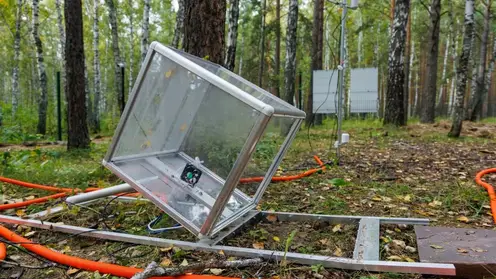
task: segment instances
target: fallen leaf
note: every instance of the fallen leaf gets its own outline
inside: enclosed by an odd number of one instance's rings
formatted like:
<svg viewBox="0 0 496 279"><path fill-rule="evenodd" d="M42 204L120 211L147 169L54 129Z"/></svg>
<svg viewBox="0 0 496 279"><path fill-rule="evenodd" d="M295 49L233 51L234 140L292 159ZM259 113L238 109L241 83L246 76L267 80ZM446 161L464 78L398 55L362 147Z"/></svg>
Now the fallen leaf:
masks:
<svg viewBox="0 0 496 279"><path fill-rule="evenodd" d="M442 205L442 202L440 201L435 200L428 204L430 207L434 207L434 208Z"/></svg>
<svg viewBox="0 0 496 279"><path fill-rule="evenodd" d="M384 243L388 243L392 240L390 238L384 237L380 237L380 238Z"/></svg>
<svg viewBox="0 0 496 279"><path fill-rule="evenodd" d="M173 248L173 246L169 246L171 247L160 248L160 251L163 252L168 252L172 250Z"/></svg>
<svg viewBox="0 0 496 279"><path fill-rule="evenodd" d="M37 231L31 231L23 235L26 237L29 237L34 235L36 232Z"/></svg>
<svg viewBox="0 0 496 279"><path fill-rule="evenodd" d="M337 257L341 257L343 256L343 252L342 251L339 247L334 251L333 255Z"/></svg>
<svg viewBox="0 0 496 279"><path fill-rule="evenodd" d="M402 258L408 262L414 262L416 261L406 256L405 256Z"/></svg>
<svg viewBox="0 0 496 279"><path fill-rule="evenodd" d="M277 220L277 216L274 214L271 214L267 215L266 219L271 222L276 222Z"/></svg>
<svg viewBox="0 0 496 279"><path fill-rule="evenodd" d="M172 263L171 259L170 259L166 257L160 262L161 267L162 266L167 267L171 265Z"/></svg>
<svg viewBox="0 0 496 279"><path fill-rule="evenodd" d="M382 197L382 200L385 202L390 202L393 200L391 198L387 197Z"/></svg>
<svg viewBox="0 0 496 279"><path fill-rule="evenodd" d="M27 201L35 199L35 196L31 195L31 196L26 197L23 199Z"/></svg>
<svg viewBox="0 0 496 279"><path fill-rule="evenodd" d="M465 216L461 216L456 219L461 222L468 223L470 220Z"/></svg>
<svg viewBox="0 0 496 279"><path fill-rule="evenodd" d="M189 264L187 260L185 258L180 265L181 266L187 266Z"/></svg>
<svg viewBox="0 0 496 279"><path fill-rule="evenodd" d="M273 239L274 241L279 242L280 242L280 238L278 236L274 236Z"/></svg>
<svg viewBox="0 0 496 279"><path fill-rule="evenodd" d="M67 275L71 275L76 273L80 270L79 269L73 268L69 268L66 273Z"/></svg>
<svg viewBox="0 0 496 279"><path fill-rule="evenodd" d="M165 73L166 78L170 78L173 73L173 70L172 69L168 71Z"/></svg>
<svg viewBox="0 0 496 279"><path fill-rule="evenodd" d="M61 251L61 253L66 254L64 253L71 252L72 251L70 245L69 247L68 245L64 247Z"/></svg>
<svg viewBox="0 0 496 279"><path fill-rule="evenodd" d="M220 255L225 256L225 254L223 250L220 250L219 253Z"/></svg>
<svg viewBox="0 0 496 279"><path fill-rule="evenodd" d="M436 249L444 249L444 247L443 246L435 245L430 245L431 248Z"/></svg>
<svg viewBox="0 0 496 279"><path fill-rule="evenodd" d="M406 202L410 202L411 200L411 196L409 195L407 195L403 197L403 200Z"/></svg>
<svg viewBox="0 0 496 279"><path fill-rule="evenodd" d="M332 229L332 232L336 233L337 232L341 232L342 230L342 225L340 224L335 225Z"/></svg>
<svg viewBox="0 0 496 279"><path fill-rule="evenodd" d="M322 239L318 241L323 245L329 245L330 243L329 239Z"/></svg>
<svg viewBox="0 0 496 279"><path fill-rule="evenodd" d="M486 252L488 251L480 248L472 248L473 251L476 252L480 253L485 252Z"/></svg>
<svg viewBox="0 0 496 279"><path fill-rule="evenodd" d="M252 244L253 248L258 249L264 249L264 243L262 242L255 242Z"/></svg>
<svg viewBox="0 0 496 279"><path fill-rule="evenodd" d="M371 199L374 201L382 201L382 198L378 196L376 196Z"/></svg>
<svg viewBox="0 0 496 279"><path fill-rule="evenodd" d="M219 275L225 270L216 268L212 268L208 270L210 271L210 272L215 275Z"/></svg>
<svg viewBox="0 0 496 279"><path fill-rule="evenodd" d="M281 279L279 275L275 275L271 277L269 278L271 279Z"/></svg>
<svg viewBox="0 0 496 279"><path fill-rule="evenodd" d="M394 256L390 256L386 259L388 260L393 261L402 261L403 259L403 258L399 256L393 255Z"/></svg>
<svg viewBox="0 0 496 279"><path fill-rule="evenodd" d="M16 215L19 217L22 217L26 215L25 211L21 209L20 209L16 211Z"/></svg>
<svg viewBox="0 0 496 279"><path fill-rule="evenodd" d="M457 252L460 253L468 253L468 250L461 248L457 248Z"/></svg>

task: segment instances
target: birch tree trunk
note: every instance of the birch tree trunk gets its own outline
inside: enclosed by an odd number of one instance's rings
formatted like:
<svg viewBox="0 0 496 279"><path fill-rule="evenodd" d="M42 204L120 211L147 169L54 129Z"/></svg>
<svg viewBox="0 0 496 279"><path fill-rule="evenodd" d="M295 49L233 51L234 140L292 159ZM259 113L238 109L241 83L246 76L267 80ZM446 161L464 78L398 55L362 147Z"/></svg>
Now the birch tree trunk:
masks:
<svg viewBox="0 0 496 279"><path fill-rule="evenodd" d="M306 113L306 124L308 127L314 124L321 124L322 119L320 116L320 121L315 120L319 113L313 114L313 70L322 70L322 63L323 55L322 51L323 47L323 14L324 4L323 0L315 0L314 3L313 17L312 40L311 58L310 79L310 89L307 95L306 105L305 109Z"/></svg>
<svg viewBox="0 0 496 279"><path fill-rule="evenodd" d="M437 73L439 46L440 18L441 10L441 0L432 0L430 11L429 10L431 23L429 32L428 55L427 60L426 77L421 101L420 120L421 123L434 123L435 119L435 111L437 87Z"/></svg>
<svg viewBox="0 0 496 279"><path fill-rule="evenodd" d="M61 57L60 61L61 81L61 87L63 92L65 96L64 100L65 104L67 101L67 97L65 93L66 74L65 65L65 42L66 38L63 20L61 0L55 0L55 2L57 13L57 23L59 35L59 48Z"/></svg>
<svg viewBox="0 0 496 279"><path fill-rule="evenodd" d="M480 52L479 63L477 74L476 82L475 93L471 101L469 113L469 120L474 121L480 120L482 113L482 106L484 98L485 92L486 65L489 33L491 26L491 8L492 0L488 0L486 4L486 8L484 16L484 27L481 40Z"/></svg>
<svg viewBox="0 0 496 279"><path fill-rule="evenodd" d="M496 36L494 36L494 38L492 54L491 58L488 64L488 68L486 72L486 76L484 94L482 97L483 102L487 100L487 108L488 108L485 114L486 117L487 115L490 110L491 103L489 101L488 97L490 93L490 89L492 81L492 75L495 67L496 57Z"/></svg>
<svg viewBox="0 0 496 279"><path fill-rule="evenodd" d="M141 40L141 64L143 64L146 54L148 50L149 42L149 23L150 11L151 7L150 4L150 0L144 0L143 19L142 25Z"/></svg>
<svg viewBox="0 0 496 279"><path fill-rule="evenodd" d="M208 1L196 0L185 0L184 36L184 50L189 53L199 57L208 57L209 60L220 65L224 63L225 30L226 0L212 0Z"/></svg>
<svg viewBox="0 0 496 279"><path fill-rule="evenodd" d="M298 0L290 0L289 3L288 19L287 23L286 40L286 51L285 74L285 101L294 106L295 83L296 71L296 53L297 33L298 11Z"/></svg>
<svg viewBox="0 0 496 279"><path fill-rule="evenodd" d="M184 0L178 0L178 10L176 16L175 28L173 42L172 41L172 46L177 49L178 49L183 39L184 33Z"/></svg>
<svg viewBox="0 0 496 279"><path fill-rule="evenodd" d="M66 90L68 102L67 113L68 111L68 139L67 148L70 150L80 148L89 148L90 139L86 121L87 117L85 102L85 82L83 78L85 74L84 57L83 32L83 25L81 0L65 1L64 9L65 23L65 28L67 32L67 38L65 46L65 55L67 75Z"/></svg>
<svg viewBox="0 0 496 279"><path fill-rule="evenodd" d="M122 61L120 53L119 44L118 30L117 21L116 7L114 5L114 0L105 0L109 11L109 20L111 27L112 45L114 61L114 88L117 99L120 114L122 114L124 107L124 97L121 93L123 84L121 82L121 69Z"/></svg>
<svg viewBox="0 0 496 279"><path fill-rule="evenodd" d="M14 39L14 54L12 74L12 119L15 120L17 112L20 93L19 90L19 66L20 54L21 32L21 27L22 5L23 5L22 0L16 0L16 17Z"/></svg>
<svg viewBox="0 0 496 279"><path fill-rule="evenodd" d="M128 0L128 3L130 11L129 15L130 43L129 55L128 80L128 96L130 96L132 91L134 79L133 75L134 61L134 31L133 12L134 14L133 7L133 2L132 0Z"/></svg>
<svg viewBox="0 0 496 279"><path fill-rule="evenodd" d="M238 28L239 6L239 0L230 0L230 6L228 12L228 33L227 48L224 66L231 71L234 71L235 66L236 48L237 44Z"/></svg>
<svg viewBox="0 0 496 279"><path fill-rule="evenodd" d="M442 72L441 83L439 90L439 93L437 101L437 106L436 110L438 115L442 114L443 102L443 98L445 85L447 81L446 79L447 65L450 47L450 38L452 26L449 27L450 30L446 40L445 51L444 55Z"/></svg>
<svg viewBox="0 0 496 279"><path fill-rule="evenodd" d="M280 0L276 0L276 19L275 34L276 38L275 55L274 61L275 65L275 70L274 68L275 74L275 95L280 98L280 67L281 61L280 63L281 45L281 17L280 13L281 9L281 2Z"/></svg>
<svg viewBox="0 0 496 279"><path fill-rule="evenodd" d="M94 133L100 132L100 110L101 88L100 63L99 46L99 12L98 12L100 0L93 0L93 46L94 58L93 62L94 82L94 92L92 125L92 129Z"/></svg>
<svg viewBox="0 0 496 279"><path fill-rule="evenodd" d="M453 121L451 129L448 136L453 137L460 137L464 115L464 102L468 71L468 65L471 54L474 28L474 0L466 0L465 13L465 20L464 25L465 27L463 41L463 47L458 66L457 73L456 96L453 114Z"/></svg>
<svg viewBox="0 0 496 279"><path fill-rule="evenodd" d="M386 96L386 100L384 121L384 125L391 124L398 126L402 126L406 125L405 119L404 98L405 73L404 68L404 58L406 35L406 31L409 14L410 0L396 0L395 3L391 37L389 47L389 55L388 62L389 66L388 73L388 82Z"/></svg>
<svg viewBox="0 0 496 279"><path fill-rule="evenodd" d="M41 93L40 96L38 110L38 118L37 133L42 134L46 134L46 123L47 115L48 99L47 78L45 66L44 62L43 49L42 42L39 35L39 0L33 0L32 15L33 19L33 28L32 33L35 44L36 50L36 56L38 72L39 84Z"/></svg>
<svg viewBox="0 0 496 279"><path fill-rule="evenodd" d="M409 9L409 14L407 26L407 35L405 51L405 75L404 100L404 109L405 123L409 122L408 121L409 93L410 73L411 69L410 64L410 59L411 53L410 53L412 42L412 31L411 27L412 23L411 12Z"/></svg>
<svg viewBox="0 0 496 279"><path fill-rule="evenodd" d="M241 36L240 47L240 53L239 57L238 74L240 76L242 76L243 64L243 59L244 41L244 36Z"/></svg>
<svg viewBox="0 0 496 279"><path fill-rule="evenodd" d="M261 28L260 33L261 31L260 40L260 47L259 45L260 55L259 67L258 78L258 85L263 88L263 76L265 60L265 26L266 6L266 0L260 0L262 1L261 12Z"/></svg>

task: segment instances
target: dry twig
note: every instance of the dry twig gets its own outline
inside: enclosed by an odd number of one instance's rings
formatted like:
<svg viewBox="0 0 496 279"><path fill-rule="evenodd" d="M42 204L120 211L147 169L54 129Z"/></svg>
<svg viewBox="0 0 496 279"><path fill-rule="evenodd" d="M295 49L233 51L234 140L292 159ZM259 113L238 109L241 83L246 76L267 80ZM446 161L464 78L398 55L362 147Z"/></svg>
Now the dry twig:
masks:
<svg viewBox="0 0 496 279"><path fill-rule="evenodd" d="M217 268L237 268L249 266L255 266L262 263L262 259L258 258L251 259L228 261L218 261L218 260L200 263L191 264L189 265L176 267L166 268L160 267L156 262L152 262L147 266L143 272L137 273L130 279L144 279L153 277L158 276L177 276L189 273L202 271L206 269Z"/></svg>

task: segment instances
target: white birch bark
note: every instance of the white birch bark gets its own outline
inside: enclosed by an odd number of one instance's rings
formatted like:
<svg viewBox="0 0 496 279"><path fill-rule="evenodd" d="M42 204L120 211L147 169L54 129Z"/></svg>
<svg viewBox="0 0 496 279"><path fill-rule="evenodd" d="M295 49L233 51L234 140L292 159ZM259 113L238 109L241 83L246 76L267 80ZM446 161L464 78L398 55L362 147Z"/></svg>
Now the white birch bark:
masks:
<svg viewBox="0 0 496 279"><path fill-rule="evenodd" d="M101 87L100 65L99 42L99 0L93 0L93 46L94 58L93 62L94 82L94 92L92 125L93 132L98 133L100 130L100 109Z"/></svg>
<svg viewBox="0 0 496 279"><path fill-rule="evenodd" d="M130 42L129 57L128 78L128 89L129 91L128 96L132 95L131 94L132 89L134 80L134 75L133 71L134 65L134 29L133 14L134 12L132 7L133 3L133 1L132 0L128 0L128 3L130 11L129 18Z"/></svg>
<svg viewBox="0 0 496 279"><path fill-rule="evenodd" d="M141 40L141 64L143 63L147 53L149 44L149 26L150 8L151 10L150 4L150 0L144 0L143 19L142 25Z"/></svg>
<svg viewBox="0 0 496 279"><path fill-rule="evenodd" d="M38 74L39 81L40 95L38 107L38 119L37 132L44 135L46 132L46 123L47 115L48 99L47 78L44 60L42 42L39 35L39 0L33 0L32 11L33 28L32 33L35 44L36 51L36 55Z"/></svg>
<svg viewBox="0 0 496 279"><path fill-rule="evenodd" d="M63 22L63 17L62 13L61 0L55 0L56 9L57 15L57 24L59 35L59 46L61 74L61 92L65 95L66 74L65 67L65 40L66 42L65 34L65 30ZM64 103L67 103L67 95L63 100Z"/></svg>
<svg viewBox="0 0 496 279"><path fill-rule="evenodd" d="M297 33L298 11L298 0L289 0L289 7L286 36L286 51L285 74L285 100L290 104L294 105L295 84L296 70L296 55ZM289 129L289 127L283 127L283 129Z"/></svg>
<svg viewBox="0 0 496 279"><path fill-rule="evenodd" d="M178 0L178 10L176 14L176 20L175 25L174 36L172 44L173 47L177 49L181 44L183 39L184 33L184 0Z"/></svg>
<svg viewBox="0 0 496 279"><path fill-rule="evenodd" d="M229 70L233 71L235 67L235 61L237 41L238 31L239 4L239 0L230 0L229 3L230 4L227 16L228 16L228 36L226 52L224 66Z"/></svg>
<svg viewBox="0 0 496 279"><path fill-rule="evenodd" d="M123 104L124 102L123 97L121 93L123 84L121 84L121 71L122 61L120 53L118 32L117 19L116 8L114 4L114 0L105 0L109 11L109 20L111 28L112 44L113 53L114 59L114 82L115 88L114 88L118 103L118 107L121 114L124 108Z"/></svg>
<svg viewBox="0 0 496 279"><path fill-rule="evenodd" d="M464 115L464 103L469 61L471 55L474 27L474 0L466 0L465 13L465 20L464 25L465 27L463 41L463 49L460 57L457 74L456 96L453 114L453 121L451 129L448 135L451 137L460 137Z"/></svg>
<svg viewBox="0 0 496 279"><path fill-rule="evenodd" d="M442 99L444 92L444 85L445 85L447 81L446 79L447 65L450 47L450 38L451 30L447 37L445 51L444 55L442 72L441 83L439 90L438 101L437 99L438 109L438 114L439 112L439 108L443 107L442 106ZM451 25L450 29L452 29Z"/></svg>
<svg viewBox="0 0 496 279"><path fill-rule="evenodd" d="M14 39L14 54L12 74L12 119L15 120L18 107L19 98L20 94L19 89L19 58L20 58L21 28L22 4L23 6L22 0L16 0L16 17Z"/></svg>

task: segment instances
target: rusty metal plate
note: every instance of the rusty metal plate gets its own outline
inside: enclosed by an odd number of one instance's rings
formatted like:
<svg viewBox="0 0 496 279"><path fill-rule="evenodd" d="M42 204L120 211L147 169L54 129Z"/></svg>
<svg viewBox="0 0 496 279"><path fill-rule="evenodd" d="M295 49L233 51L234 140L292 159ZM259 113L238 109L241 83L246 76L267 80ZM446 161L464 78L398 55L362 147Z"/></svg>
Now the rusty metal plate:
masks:
<svg viewBox="0 0 496 279"><path fill-rule="evenodd" d="M458 276L464 276L468 278L480 278L486 275L496 274L496 231L476 229L437 227L419 226L415 226L419 256L421 262L444 263L450 263L455 264Z"/></svg>

